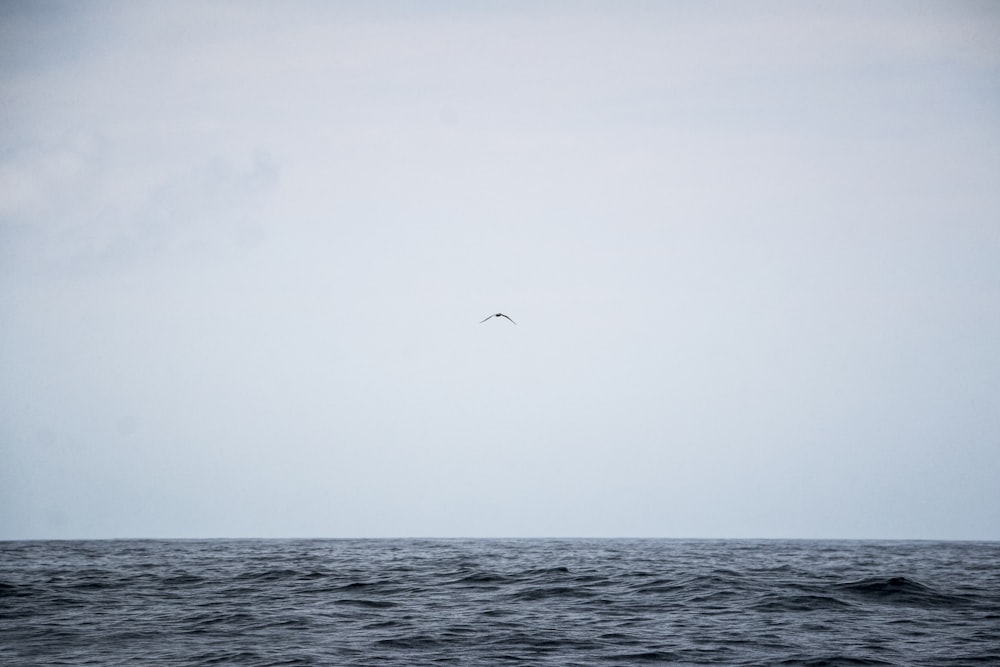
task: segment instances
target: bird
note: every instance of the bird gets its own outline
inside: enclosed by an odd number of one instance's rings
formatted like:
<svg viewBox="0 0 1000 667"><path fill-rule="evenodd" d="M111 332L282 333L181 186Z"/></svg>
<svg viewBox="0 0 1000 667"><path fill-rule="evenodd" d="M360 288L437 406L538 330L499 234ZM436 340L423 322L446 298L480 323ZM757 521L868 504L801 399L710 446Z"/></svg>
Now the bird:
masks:
<svg viewBox="0 0 1000 667"><path fill-rule="evenodd" d="M489 316L480 322L480 324L485 322L495 317L503 317L507 319L516 325L517 323L513 321L510 317L505 314L501 313L497 313Z"/></svg>

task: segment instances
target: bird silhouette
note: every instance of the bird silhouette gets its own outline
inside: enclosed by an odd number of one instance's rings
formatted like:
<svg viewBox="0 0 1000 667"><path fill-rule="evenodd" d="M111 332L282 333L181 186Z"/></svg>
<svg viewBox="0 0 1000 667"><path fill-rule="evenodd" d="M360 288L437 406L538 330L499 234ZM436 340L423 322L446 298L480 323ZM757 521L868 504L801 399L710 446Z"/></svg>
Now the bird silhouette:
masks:
<svg viewBox="0 0 1000 667"><path fill-rule="evenodd" d="M507 319L516 325L517 323L513 321L510 317L502 313L498 313L489 316L479 323L483 323L495 317L503 317Z"/></svg>

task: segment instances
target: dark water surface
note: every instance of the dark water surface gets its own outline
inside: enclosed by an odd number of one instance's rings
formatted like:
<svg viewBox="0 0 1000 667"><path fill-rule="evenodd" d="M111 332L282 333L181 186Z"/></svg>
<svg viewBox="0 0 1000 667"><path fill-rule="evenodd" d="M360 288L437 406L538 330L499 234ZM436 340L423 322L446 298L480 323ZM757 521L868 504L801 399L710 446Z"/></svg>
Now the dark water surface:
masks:
<svg viewBox="0 0 1000 667"><path fill-rule="evenodd" d="M610 540L219 540L173 541L0 542L0 663L7 665L629 665L658 664L759 665L1000 665L1000 543Z"/></svg>

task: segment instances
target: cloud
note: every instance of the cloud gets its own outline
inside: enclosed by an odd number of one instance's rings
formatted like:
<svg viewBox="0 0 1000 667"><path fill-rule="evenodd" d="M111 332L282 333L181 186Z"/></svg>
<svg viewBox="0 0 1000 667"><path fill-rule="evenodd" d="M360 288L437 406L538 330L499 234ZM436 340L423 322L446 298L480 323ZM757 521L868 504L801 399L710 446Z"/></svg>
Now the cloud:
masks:
<svg viewBox="0 0 1000 667"><path fill-rule="evenodd" d="M0 355L5 503L20 535L58 515L60 534L365 534L544 533L882 536L985 535L992 515L966 506L968 499L993 500L995 412L1000 186L995 10L988 5L620 3L387 4L88 4L84 13L18 13L0 83L7 123L0 144ZM877 513L896 491L923 503L940 495L953 521L930 522L903 507ZM491 327L478 321L494 311L510 312L520 327ZM967 491L953 485L963 474L976 483ZM885 470L902 469L887 492ZM121 498L146 498L144 512Z"/></svg>
<svg viewBox="0 0 1000 667"><path fill-rule="evenodd" d="M53 143L24 146L10 152L0 166L0 216L6 271L49 272L126 265L133 262L193 252L215 252L258 241L264 232L264 223L254 212L254 207L278 185L278 170L272 158L260 151L239 163L220 157L184 163L137 164L138 158L119 143L96 132L72 131Z"/></svg>

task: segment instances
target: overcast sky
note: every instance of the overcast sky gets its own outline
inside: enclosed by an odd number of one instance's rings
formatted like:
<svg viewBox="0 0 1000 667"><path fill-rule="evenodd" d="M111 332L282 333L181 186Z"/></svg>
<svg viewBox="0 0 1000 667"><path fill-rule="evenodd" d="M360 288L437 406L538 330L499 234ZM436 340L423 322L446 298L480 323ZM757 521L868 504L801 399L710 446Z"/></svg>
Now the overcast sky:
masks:
<svg viewBox="0 0 1000 667"><path fill-rule="evenodd" d="M587 536L1000 539L1000 6L992 2L3 2L0 12L0 538L194 537ZM502 310L517 322L480 319Z"/></svg>

